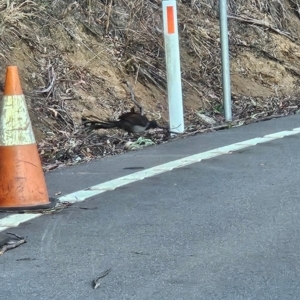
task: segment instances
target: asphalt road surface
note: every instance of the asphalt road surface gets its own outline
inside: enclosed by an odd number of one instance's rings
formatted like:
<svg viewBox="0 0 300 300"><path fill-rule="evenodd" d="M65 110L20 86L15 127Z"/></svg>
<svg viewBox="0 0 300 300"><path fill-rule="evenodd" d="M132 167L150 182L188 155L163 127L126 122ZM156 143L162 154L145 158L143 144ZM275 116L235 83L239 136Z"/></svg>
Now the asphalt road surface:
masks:
<svg viewBox="0 0 300 300"><path fill-rule="evenodd" d="M7 231L26 237L27 243L0 256L0 300L41 299L49 300L104 299L162 300L167 299L202 299L213 300L262 299L281 300L300 299L300 161L299 148L300 133L207 160L142 180L101 194L71 206L58 213L39 217ZM137 167L148 168L183 157L276 132L300 127L300 116L296 115L223 131L200 135L80 165L51 172L45 175L51 196L58 192L65 194L135 172ZM104 271L111 268L109 274L101 279L98 289L93 289L92 281ZM9 214L1 214L1 219Z"/></svg>

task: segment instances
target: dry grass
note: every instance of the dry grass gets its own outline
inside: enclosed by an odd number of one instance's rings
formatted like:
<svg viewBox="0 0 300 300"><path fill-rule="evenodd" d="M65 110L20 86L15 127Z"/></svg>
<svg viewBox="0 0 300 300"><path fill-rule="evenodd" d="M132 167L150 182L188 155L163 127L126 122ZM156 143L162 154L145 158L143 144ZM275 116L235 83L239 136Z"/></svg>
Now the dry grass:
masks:
<svg viewBox="0 0 300 300"><path fill-rule="evenodd" d="M30 19L34 18L38 16L37 11L37 6L35 2L27 0L28 1L22 1L17 4L13 1L7 0L0 0L0 35L1 39L7 42L11 36L19 38L21 34L25 34L31 31L29 27Z"/></svg>
<svg viewBox="0 0 300 300"><path fill-rule="evenodd" d="M162 30L161 1L127 0L79 0L75 2L59 0L9 1L0 0L0 68L10 63L17 48L31 63L24 73L25 80L30 88L27 92L31 114L39 123L39 128L45 136L39 146L45 164L49 170L64 162L69 163L122 152L124 144L128 138L118 134L109 137L93 135L86 138L78 138L79 118L74 112L79 107L71 103L74 99L79 102L78 90L96 96L103 110L115 111L114 117L129 107L130 101L118 98L112 87L108 87L100 75L91 72L91 66L97 63L103 68L109 67L118 70L118 77L122 79L131 78L133 82L143 84L147 89L154 85L161 95L166 95L166 78L164 44ZM200 109L216 119L218 125L223 125L219 26L217 0L193 0L189 1L177 1L182 63L183 94L196 97ZM235 58L241 51L248 51L272 60L279 60L275 53L276 46L273 37L279 35L298 45L297 28L293 25L291 15L299 18L300 4L298 0L231 0L228 5L231 58ZM251 97L233 97L233 114L237 125L268 117L273 114L284 115L298 111L298 100L293 94L285 97L268 97L264 99ZM187 111L186 116L192 125L187 128L195 132L204 130L205 126L196 120L192 111ZM76 52L80 44L85 61L80 65L68 57ZM166 140L166 136L160 133L151 137L158 143ZM299 77L295 67L286 63L285 68ZM103 89L110 98L98 95ZM249 71L245 69L243 75L248 75Z"/></svg>

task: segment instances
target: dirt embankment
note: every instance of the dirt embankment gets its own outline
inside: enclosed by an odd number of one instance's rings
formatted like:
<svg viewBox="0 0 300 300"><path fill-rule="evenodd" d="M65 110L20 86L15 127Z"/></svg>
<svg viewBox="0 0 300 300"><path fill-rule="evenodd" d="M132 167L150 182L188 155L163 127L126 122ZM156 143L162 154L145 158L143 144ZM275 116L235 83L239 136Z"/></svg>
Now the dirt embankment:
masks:
<svg viewBox="0 0 300 300"><path fill-rule="evenodd" d="M161 1L120 0L36 1L14 1L0 0L0 66L4 78L5 66L9 64L18 65L35 132L44 164L51 166L122 152L125 138L121 133L112 135L106 132L87 138L77 138L73 135L79 128L81 115L96 115L102 118L114 118L131 107L130 93L123 81L131 81L136 98L144 107L147 115L163 124L167 121L166 79L162 27ZM297 0L264 0L258 1L230 0L228 5L233 107L233 113L236 124L244 124L258 118L264 118L274 114L286 114L298 112L299 107L300 45L299 39L300 25L299 15L300 5ZM217 125L223 122L219 25L217 0L186 1L182 0L178 4L184 102L187 126L191 132L209 126L200 122L195 113L200 111L215 119ZM165 138L160 134L155 138L158 143Z"/></svg>

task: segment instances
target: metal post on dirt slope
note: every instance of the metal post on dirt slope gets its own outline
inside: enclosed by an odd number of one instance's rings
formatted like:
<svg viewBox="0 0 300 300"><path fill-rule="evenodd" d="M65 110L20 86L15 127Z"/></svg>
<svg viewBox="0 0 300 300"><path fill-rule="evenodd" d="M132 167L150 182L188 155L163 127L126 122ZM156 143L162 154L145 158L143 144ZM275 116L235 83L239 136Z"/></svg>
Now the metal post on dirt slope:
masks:
<svg viewBox="0 0 300 300"><path fill-rule="evenodd" d="M178 30L177 15L177 11L176 0L162 0L163 15L164 31L165 51L166 61L167 77L168 91L169 113L169 125L172 132L180 133L184 133L184 121L183 112L182 91L181 74L180 65L179 40Z"/></svg>
<svg viewBox="0 0 300 300"><path fill-rule="evenodd" d="M229 56L228 33L227 10L227 0L219 0L219 5L220 27L221 43L222 71L223 93L223 99L225 115L225 121L231 121L232 119L231 99L230 74L230 63Z"/></svg>

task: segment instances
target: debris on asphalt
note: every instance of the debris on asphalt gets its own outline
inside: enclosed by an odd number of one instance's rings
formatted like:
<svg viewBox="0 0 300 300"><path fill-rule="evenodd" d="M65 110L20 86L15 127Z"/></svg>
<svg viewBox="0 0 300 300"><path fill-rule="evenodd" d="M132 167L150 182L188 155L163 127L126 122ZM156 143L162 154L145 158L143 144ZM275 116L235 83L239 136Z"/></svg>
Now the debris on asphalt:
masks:
<svg viewBox="0 0 300 300"><path fill-rule="evenodd" d="M93 288L96 289L100 286L101 282L101 279L108 275L111 270L111 268L110 268L106 270L101 273L93 282Z"/></svg>
<svg viewBox="0 0 300 300"><path fill-rule="evenodd" d="M56 205L53 207L42 209L38 209L32 210L28 209L24 210L18 210L18 213L24 213L24 212L28 213L49 214L53 214L59 212L60 212L64 209L72 205L71 204L71 203L67 201L57 201ZM5 212L10 213L15 211L6 210Z"/></svg>
<svg viewBox="0 0 300 300"><path fill-rule="evenodd" d="M81 207L77 207L80 209L85 210L94 210L98 209L98 207L94 207L88 208L90 207L85 207L79 206Z"/></svg>
<svg viewBox="0 0 300 300"><path fill-rule="evenodd" d="M14 249L15 248L25 243L27 243L26 242L25 238L13 233L6 233L11 236L8 237L8 236L1 235L0 238L0 255L2 255L8 250Z"/></svg>

